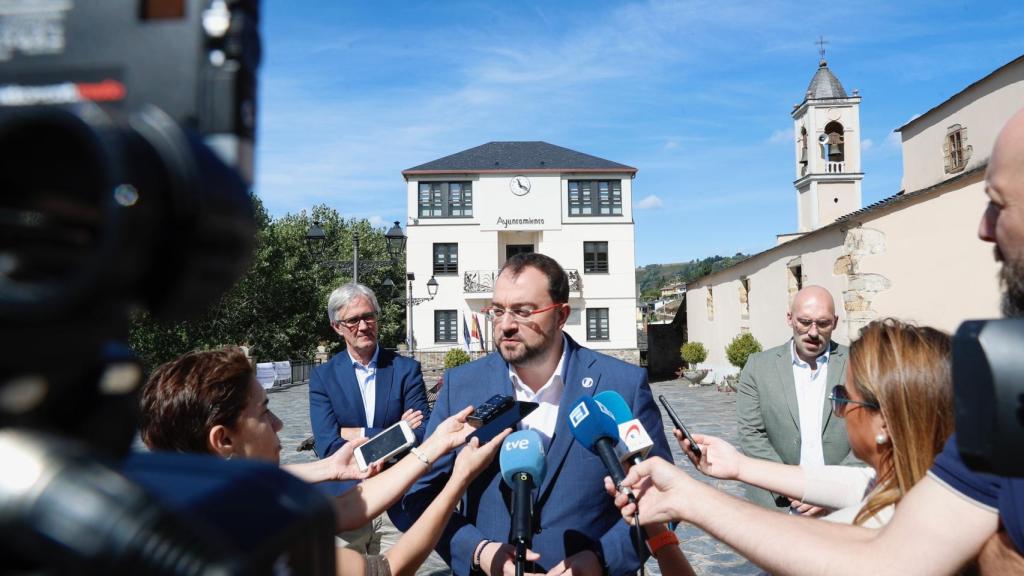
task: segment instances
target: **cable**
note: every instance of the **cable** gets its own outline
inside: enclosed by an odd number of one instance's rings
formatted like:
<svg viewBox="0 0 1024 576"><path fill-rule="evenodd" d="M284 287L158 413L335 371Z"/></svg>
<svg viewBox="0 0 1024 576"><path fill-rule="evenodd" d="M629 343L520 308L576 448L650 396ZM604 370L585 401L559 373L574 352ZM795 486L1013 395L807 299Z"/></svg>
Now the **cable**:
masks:
<svg viewBox="0 0 1024 576"><path fill-rule="evenodd" d="M636 548L639 556L642 558L642 551L644 543L644 533L639 521L639 511L638 504L633 513L633 519ZM640 576L645 576L645 562L641 562L640 569Z"/></svg>

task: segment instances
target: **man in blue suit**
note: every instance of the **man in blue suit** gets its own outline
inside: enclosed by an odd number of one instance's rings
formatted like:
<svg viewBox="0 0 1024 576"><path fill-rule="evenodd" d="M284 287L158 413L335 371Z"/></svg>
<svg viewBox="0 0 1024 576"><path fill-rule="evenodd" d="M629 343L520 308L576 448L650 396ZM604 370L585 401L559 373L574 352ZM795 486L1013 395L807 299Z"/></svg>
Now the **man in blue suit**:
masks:
<svg viewBox="0 0 1024 576"><path fill-rule="evenodd" d="M348 441L363 437L372 437L402 419L408 422L419 442L424 438L423 420L430 415L419 362L383 349L377 344L380 307L372 290L360 284L346 284L333 291L328 300L327 309L332 328L346 341L346 350L312 372L309 387L309 403L316 453L322 458L331 455ZM366 527L339 536L349 547L367 554L379 554L383 543L385 549L398 534L383 515ZM350 487L353 483L338 483L338 493Z"/></svg>
<svg viewBox="0 0 1024 576"><path fill-rule="evenodd" d="M636 573L647 551L637 551L632 534L602 487L606 470L598 457L574 441L566 415L579 397L610 389L622 394L656 443L651 453L672 460L661 422L644 370L580 346L561 331L570 313L567 275L558 263L545 255L530 253L510 257L497 278L492 304L485 311L492 320L498 352L448 372L427 427L427 435L444 419L468 405L478 406L497 393L540 404L522 423L519 428L536 430L545 442L547 474L537 490L533 521L535 532L531 556L539 571L555 574L570 571L577 576L622 575ZM436 548L457 576L480 570L491 576L513 573L513 547L505 543L509 540L511 491L502 481L497 460L471 484L461 509L453 515ZM450 472L454 454L438 460L402 500L402 514L392 515L398 527L406 530L441 488Z"/></svg>

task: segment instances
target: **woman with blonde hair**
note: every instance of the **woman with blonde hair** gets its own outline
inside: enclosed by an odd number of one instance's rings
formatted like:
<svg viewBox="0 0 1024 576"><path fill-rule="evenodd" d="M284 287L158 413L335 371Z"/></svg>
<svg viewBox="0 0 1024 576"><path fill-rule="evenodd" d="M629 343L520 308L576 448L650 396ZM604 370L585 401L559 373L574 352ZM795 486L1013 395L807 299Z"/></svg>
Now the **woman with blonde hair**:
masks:
<svg viewBox="0 0 1024 576"><path fill-rule="evenodd" d="M723 440L712 436L695 434L694 439L701 446L702 456L698 461L677 429L676 436L691 460L705 474L722 479L736 479L813 505L835 510L824 519L879 529L891 518L896 504L927 472L954 428L953 396L950 363L951 345L950 336L933 328L916 326L893 319L873 321L862 329L859 338L851 344L845 384L836 386L830 394L834 416L845 419L850 448L869 467L825 466L796 466L747 457Z"/></svg>

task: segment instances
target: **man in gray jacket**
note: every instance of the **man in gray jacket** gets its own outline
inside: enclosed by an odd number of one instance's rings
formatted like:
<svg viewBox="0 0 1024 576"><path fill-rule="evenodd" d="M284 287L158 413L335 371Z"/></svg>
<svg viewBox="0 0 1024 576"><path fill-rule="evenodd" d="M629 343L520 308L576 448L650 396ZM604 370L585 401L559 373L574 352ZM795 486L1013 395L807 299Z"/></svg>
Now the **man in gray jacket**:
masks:
<svg viewBox="0 0 1024 576"><path fill-rule="evenodd" d="M843 420L833 416L828 397L833 387L844 384L848 349L830 340L838 320L832 295L821 286L808 286L798 292L786 317L793 332L793 338L782 345L751 356L741 373L738 390L737 407L740 445L743 452L749 456L787 464L815 466L839 464L849 457L853 461ZM764 507L812 515L822 510L752 486L747 486L747 499Z"/></svg>

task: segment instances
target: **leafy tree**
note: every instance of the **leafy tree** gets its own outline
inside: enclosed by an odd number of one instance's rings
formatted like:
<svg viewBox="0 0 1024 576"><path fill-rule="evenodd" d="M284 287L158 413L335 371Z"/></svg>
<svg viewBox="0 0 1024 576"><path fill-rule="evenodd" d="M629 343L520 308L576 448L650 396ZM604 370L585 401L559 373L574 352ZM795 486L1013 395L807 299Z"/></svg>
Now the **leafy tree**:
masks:
<svg viewBox="0 0 1024 576"><path fill-rule="evenodd" d="M743 333L736 336L725 349L728 361L734 366L742 370L750 356L755 353L762 351L762 345L749 333Z"/></svg>
<svg viewBox="0 0 1024 576"><path fill-rule="evenodd" d="M467 363L471 361L471 358L468 352L461 348L450 348L445 354L444 359L444 368L447 369L453 368Z"/></svg>
<svg viewBox="0 0 1024 576"><path fill-rule="evenodd" d="M680 349L681 356L684 362L691 368L700 363L705 361L707 357L707 351L705 347L701 342L691 341L683 344Z"/></svg>
<svg viewBox="0 0 1024 576"><path fill-rule="evenodd" d="M269 217L258 198L253 198L258 224L257 240L251 264L245 276L217 302L196 318L176 323L159 323L145 314L138 315L131 328L130 343L149 370L190 350L247 344L256 359L275 360L310 358L320 341L335 342L335 350L341 347L339 337L330 326L326 311L327 297L334 288L351 280L351 267L327 267L319 265L307 247L304 235L315 219L328 234L324 254L331 259L350 260L352 253L352 233L358 233L360 241L359 260L387 260L386 243L383 231L375 229L364 219L343 219L337 211L324 205L314 207L310 213L290 214L275 220ZM382 346L393 347L404 336L404 308L381 285L388 276L400 283L402 262L377 270L360 269L359 281L375 290L382 309L379 325Z"/></svg>

